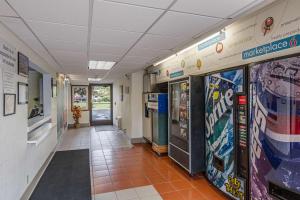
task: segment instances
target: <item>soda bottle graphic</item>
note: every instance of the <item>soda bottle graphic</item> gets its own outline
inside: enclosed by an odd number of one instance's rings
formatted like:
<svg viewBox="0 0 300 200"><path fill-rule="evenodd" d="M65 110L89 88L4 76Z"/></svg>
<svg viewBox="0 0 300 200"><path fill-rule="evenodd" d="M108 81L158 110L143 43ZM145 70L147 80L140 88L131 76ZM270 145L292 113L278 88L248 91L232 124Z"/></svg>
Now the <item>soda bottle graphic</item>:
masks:
<svg viewBox="0 0 300 200"><path fill-rule="evenodd" d="M268 192L268 185L272 183L296 192L300 193L300 100L300 57L294 57L276 61L266 62L252 67L250 73L250 95L253 99L251 101L251 123L250 127L251 143L251 193L253 199L261 199L262 195L267 199L272 199L270 195L266 195Z"/></svg>
<svg viewBox="0 0 300 200"><path fill-rule="evenodd" d="M234 151L233 105L234 93L239 91L243 82L243 77L242 70L233 70L227 72L215 74L206 77L206 147L207 169L207 176L212 183L225 192L225 184L229 177L232 177L234 172ZM219 170L214 164L214 160L216 157L224 162L224 168Z"/></svg>

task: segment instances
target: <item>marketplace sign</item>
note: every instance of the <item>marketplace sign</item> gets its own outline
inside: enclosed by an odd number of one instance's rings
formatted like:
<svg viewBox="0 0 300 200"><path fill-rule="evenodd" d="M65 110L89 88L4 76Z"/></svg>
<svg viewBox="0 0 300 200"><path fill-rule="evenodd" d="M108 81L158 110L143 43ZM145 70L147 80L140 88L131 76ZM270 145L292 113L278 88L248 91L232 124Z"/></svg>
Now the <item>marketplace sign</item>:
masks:
<svg viewBox="0 0 300 200"><path fill-rule="evenodd" d="M296 47L300 45L300 36L298 33L297 35L291 36L280 40L274 41L274 42L259 46L242 52L242 59L244 60L259 56L261 56L267 54L284 50L291 48Z"/></svg>

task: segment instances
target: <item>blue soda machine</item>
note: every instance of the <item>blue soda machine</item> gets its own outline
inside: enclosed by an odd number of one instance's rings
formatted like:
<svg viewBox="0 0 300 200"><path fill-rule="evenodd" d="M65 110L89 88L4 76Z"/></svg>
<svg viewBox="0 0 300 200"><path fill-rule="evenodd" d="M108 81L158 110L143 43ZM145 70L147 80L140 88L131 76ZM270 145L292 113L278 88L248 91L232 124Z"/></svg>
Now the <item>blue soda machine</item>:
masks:
<svg viewBox="0 0 300 200"><path fill-rule="evenodd" d="M150 93L149 96L148 103L148 107L152 113L152 125L153 137L152 148L156 153L160 154L167 153L168 151L168 94L164 93Z"/></svg>

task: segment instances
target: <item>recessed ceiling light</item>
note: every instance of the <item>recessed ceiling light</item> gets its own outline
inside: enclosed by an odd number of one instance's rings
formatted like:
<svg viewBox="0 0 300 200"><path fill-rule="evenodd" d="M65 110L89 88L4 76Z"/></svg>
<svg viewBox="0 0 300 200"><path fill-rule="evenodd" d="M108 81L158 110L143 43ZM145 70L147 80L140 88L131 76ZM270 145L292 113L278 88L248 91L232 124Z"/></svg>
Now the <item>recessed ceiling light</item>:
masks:
<svg viewBox="0 0 300 200"><path fill-rule="evenodd" d="M94 69L107 70L111 69L115 64L117 62L105 61L89 61L89 69Z"/></svg>
<svg viewBox="0 0 300 200"><path fill-rule="evenodd" d="M91 82L99 82L103 79L99 78L88 78L88 81Z"/></svg>

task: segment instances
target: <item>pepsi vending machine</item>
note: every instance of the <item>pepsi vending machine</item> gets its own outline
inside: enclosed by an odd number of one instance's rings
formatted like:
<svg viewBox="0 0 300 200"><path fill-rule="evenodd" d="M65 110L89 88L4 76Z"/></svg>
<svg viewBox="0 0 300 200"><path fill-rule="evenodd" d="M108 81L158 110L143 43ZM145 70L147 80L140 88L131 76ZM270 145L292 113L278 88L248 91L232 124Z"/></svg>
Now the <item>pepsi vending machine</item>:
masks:
<svg viewBox="0 0 300 200"><path fill-rule="evenodd" d="M223 192L232 198L242 200L247 198L248 161L248 147L247 143L248 137L247 102L246 87L245 83L247 82L244 68L237 68L210 74L205 77L205 123L206 169L206 175L209 181Z"/></svg>
<svg viewBox="0 0 300 200"><path fill-rule="evenodd" d="M249 87L250 93L250 162L250 191L251 199L256 200L271 200L275 199L286 200L293 200L300 199L300 56L294 56L294 57L271 60L255 64L250 67Z"/></svg>

